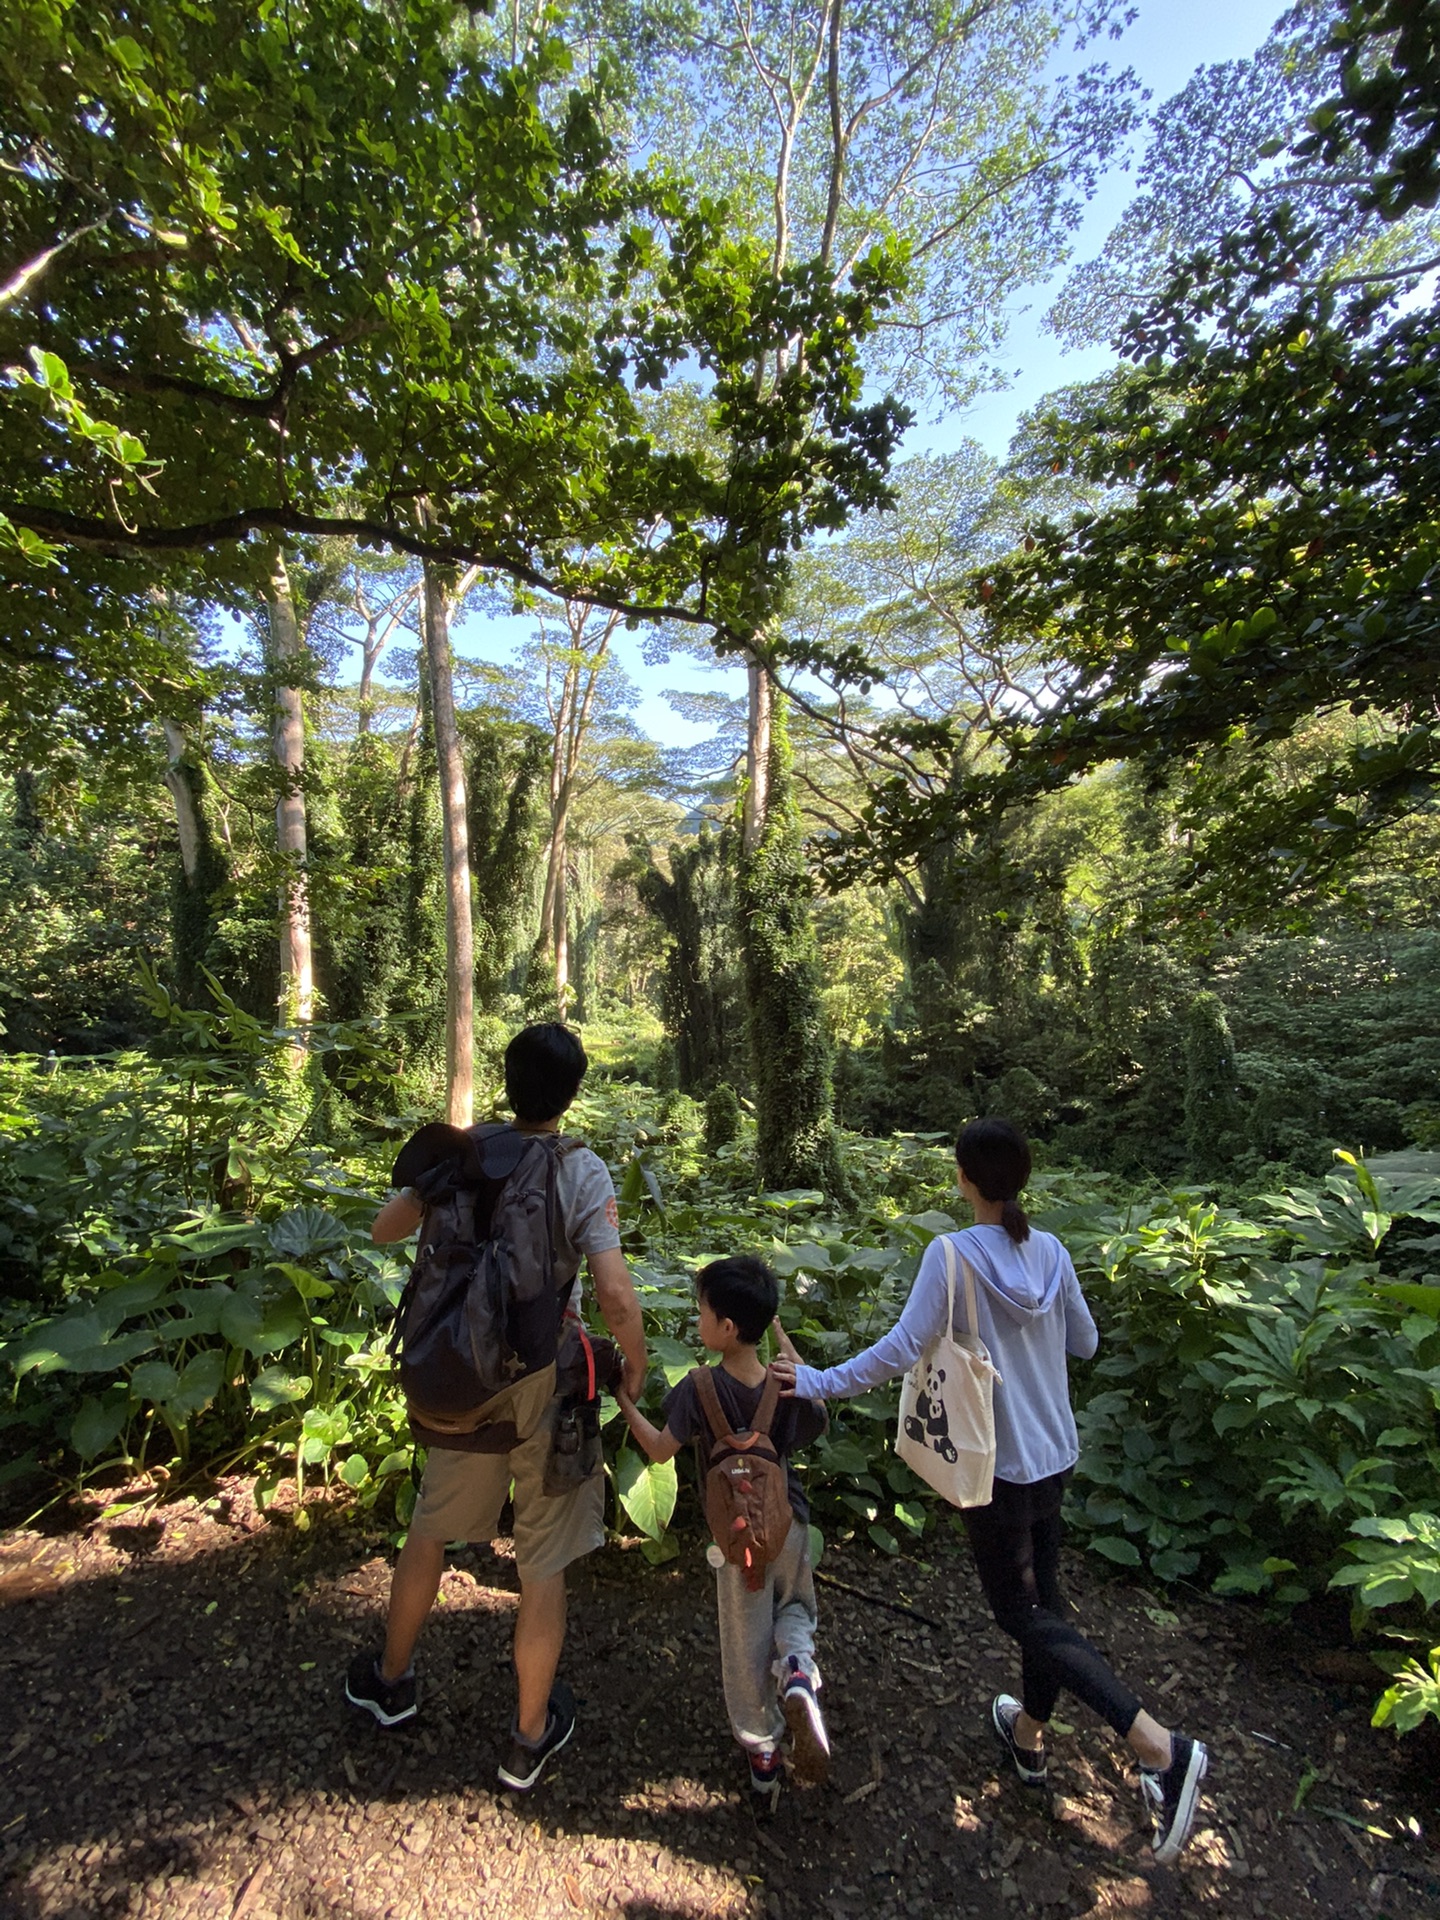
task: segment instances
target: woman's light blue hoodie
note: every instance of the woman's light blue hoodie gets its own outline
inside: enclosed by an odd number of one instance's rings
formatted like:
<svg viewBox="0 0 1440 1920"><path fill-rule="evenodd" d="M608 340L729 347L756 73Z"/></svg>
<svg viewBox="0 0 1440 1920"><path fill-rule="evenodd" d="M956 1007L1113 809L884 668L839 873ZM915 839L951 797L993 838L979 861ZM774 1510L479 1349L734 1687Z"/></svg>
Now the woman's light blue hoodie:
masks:
<svg viewBox="0 0 1440 1920"><path fill-rule="evenodd" d="M1066 1355L1089 1359L1098 1347L1098 1333L1066 1249L1054 1235L1035 1231L1018 1246L999 1225L976 1225L946 1237L976 1273L978 1330L1000 1375L994 1391L997 1478L1026 1485L1072 1467L1078 1458L1078 1437L1069 1397ZM817 1399L846 1399L906 1372L941 1331L945 1317L946 1279L941 1237L927 1247L902 1317L886 1336L850 1361L828 1369L797 1367L796 1395ZM967 1332L964 1278L957 1260L954 1331Z"/></svg>

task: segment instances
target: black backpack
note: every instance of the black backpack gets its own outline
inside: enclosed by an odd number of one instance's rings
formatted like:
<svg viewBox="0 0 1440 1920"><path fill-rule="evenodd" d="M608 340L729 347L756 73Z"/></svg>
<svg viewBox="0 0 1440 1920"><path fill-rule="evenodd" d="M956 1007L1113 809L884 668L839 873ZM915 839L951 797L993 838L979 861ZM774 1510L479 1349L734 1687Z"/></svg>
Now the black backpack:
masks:
<svg viewBox="0 0 1440 1920"><path fill-rule="evenodd" d="M486 1403L510 1386L554 1362L569 1287L556 1291L554 1249L557 1174L561 1156L578 1143L553 1133L524 1134L507 1125L483 1125L466 1131L438 1122L419 1129L396 1159L393 1182L417 1191L425 1209L412 1271L399 1303L390 1352L399 1359L400 1384L413 1420L438 1433L469 1434L481 1424Z"/></svg>

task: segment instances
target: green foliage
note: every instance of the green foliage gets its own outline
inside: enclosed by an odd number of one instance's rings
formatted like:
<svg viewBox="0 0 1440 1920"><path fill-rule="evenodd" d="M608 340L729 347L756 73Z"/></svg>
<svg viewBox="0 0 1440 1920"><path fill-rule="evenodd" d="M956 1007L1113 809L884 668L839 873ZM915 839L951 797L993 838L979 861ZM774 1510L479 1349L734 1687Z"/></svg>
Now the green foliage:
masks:
<svg viewBox="0 0 1440 1920"><path fill-rule="evenodd" d="M146 1030L145 1007L134 986L138 961L164 959L168 912L165 865L156 856L167 827L157 796L124 788L77 753L68 779L23 770L0 790L0 949L6 956L0 979L0 1029L10 1047L27 1051L103 1051L137 1042Z"/></svg>
<svg viewBox="0 0 1440 1920"><path fill-rule="evenodd" d="M152 608L155 578L232 592L253 581L247 536L352 536L447 563L473 562L524 587L577 590L741 639L770 611L793 546L884 498L884 470L906 415L887 401L860 404L859 349L903 282L899 248L877 235L839 287L799 263L776 274L765 249L726 234L721 204L691 195L658 154L633 170L612 142L611 63L588 82L550 17L513 62L495 55L449 0L378 9L360 0L308 0L280 11L224 0L203 8L155 0L138 39L114 8L19 0L0 21L6 149L27 159L6 171L0 229L14 271L0 313L6 460L0 472L1 564L20 587L7 599L4 734L48 752L67 701L95 728L137 731L158 683L194 695L194 661ZM651 435L642 396L692 382L703 368L710 432L704 444L675 450ZM766 353L787 355L788 375L758 394L748 372ZM423 536L412 506L429 501Z"/></svg>
<svg viewBox="0 0 1440 1920"><path fill-rule="evenodd" d="M934 753L942 774L924 791L896 775L837 865L849 877L882 872L943 839L1111 762L1139 762L1157 783L1182 768L1209 802L1176 880L1183 900L1233 924L1265 918L1299 892L1340 885L1381 824L1427 809L1440 779L1440 738L1433 726L1435 569L1440 554L1431 419L1437 404L1437 304L1420 291L1430 258L1397 259L1390 248L1355 273L1329 257L1330 220L1280 197L1268 180L1260 214L1173 262L1167 286L1126 324L1117 342L1124 366L1051 408L1030 436L1035 465L1066 474L1089 500L1069 517L1037 517L1013 554L974 569L959 612L986 625L988 647L1002 654L1040 639L1053 696L1032 711L1012 703L988 731L998 753L977 760L968 715L896 722L890 737ZM1342 224L1360 203L1395 213L1433 203L1435 27L1428 8L1358 5L1336 29L1345 54L1341 93L1315 116L1323 147L1346 158L1346 177L1333 183ZM1334 735L1326 750L1279 778L1263 752L1319 717L1360 722Z"/></svg>
<svg viewBox="0 0 1440 1920"><path fill-rule="evenodd" d="M1388 1173L1354 1162L1318 1185L1265 1192L1240 1210L1193 1198L1178 1207L1163 1200L1118 1212L1078 1207L1038 1214L1072 1248L1102 1329L1102 1350L1081 1397L1082 1460L1076 1521L1101 1550L1166 1580L1204 1574L1221 1593L1264 1594L1281 1611L1333 1584L1360 1584L1366 1572L1349 1564L1356 1552L1377 1564L1412 1551L1415 1593L1423 1595L1424 1561L1392 1528L1426 1499L1440 1458L1435 1367L1440 1355L1436 1318L1395 1297L1387 1275L1402 1263L1407 1233L1440 1218L1440 1180L1432 1173Z"/></svg>
<svg viewBox="0 0 1440 1920"><path fill-rule="evenodd" d="M1425 1665L1413 1658L1395 1664L1392 1684L1382 1695L1373 1713L1372 1724L1377 1727L1393 1726L1398 1735L1412 1731L1428 1717L1440 1720L1440 1647L1430 1649Z"/></svg>
<svg viewBox="0 0 1440 1920"><path fill-rule="evenodd" d="M401 1261L367 1243L376 1169L357 1174L315 1139L328 1062L342 1093L368 1103L391 1079L394 1063L369 1029L318 1025L310 1036L311 1066L298 1080L287 1065L294 1036L264 1026L219 994L212 1014L185 1011L152 978L148 991L167 1038L155 1059L125 1056L46 1077L18 1062L1 1066L4 1220L0 1230L0 1358L16 1382L10 1421L32 1467L63 1442L90 1471L197 1460L243 1462L259 1473L262 1495L314 1468L340 1472L347 1485L371 1502L409 1465L410 1447L379 1326L403 1282Z"/></svg>
<svg viewBox="0 0 1440 1920"><path fill-rule="evenodd" d="M1429 1609L1440 1603L1440 1520L1433 1514L1416 1512L1404 1517L1366 1515L1352 1523L1350 1532L1360 1538L1347 1543L1347 1551L1357 1556L1361 1564L1342 1568L1332 1577L1331 1587L1352 1587L1358 1600L1367 1608L1387 1607L1417 1598Z"/></svg>

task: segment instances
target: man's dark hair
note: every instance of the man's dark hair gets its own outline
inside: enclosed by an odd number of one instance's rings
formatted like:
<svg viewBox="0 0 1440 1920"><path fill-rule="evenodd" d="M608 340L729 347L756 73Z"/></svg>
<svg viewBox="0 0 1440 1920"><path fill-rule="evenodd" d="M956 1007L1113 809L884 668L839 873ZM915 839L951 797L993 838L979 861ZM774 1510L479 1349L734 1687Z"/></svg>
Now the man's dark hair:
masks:
<svg viewBox="0 0 1440 1920"><path fill-rule="evenodd" d="M559 1116L572 1104L588 1067L588 1059L578 1036L559 1022L530 1024L514 1036L508 1044L504 1060L507 1099L518 1121L536 1126Z"/></svg>
<svg viewBox="0 0 1440 1920"><path fill-rule="evenodd" d="M754 1255L736 1255L714 1261L699 1271L696 1284L699 1297L719 1318L733 1320L741 1340L749 1345L757 1345L778 1310L779 1290L775 1274L763 1260Z"/></svg>

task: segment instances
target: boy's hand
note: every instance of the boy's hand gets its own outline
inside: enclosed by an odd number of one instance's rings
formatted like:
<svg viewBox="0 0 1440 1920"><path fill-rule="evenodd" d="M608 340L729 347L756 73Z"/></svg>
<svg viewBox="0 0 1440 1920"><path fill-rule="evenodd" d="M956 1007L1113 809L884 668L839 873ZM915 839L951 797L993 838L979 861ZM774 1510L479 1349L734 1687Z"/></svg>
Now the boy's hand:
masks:
<svg viewBox="0 0 1440 1920"><path fill-rule="evenodd" d="M644 1390L647 1373L646 1361L642 1358L638 1361L627 1358L622 1381L616 1397L622 1400L628 1398L633 1405Z"/></svg>
<svg viewBox="0 0 1440 1920"><path fill-rule="evenodd" d="M780 1358L771 1362L768 1371L780 1384L782 1397L794 1397L796 1388L796 1369L794 1361L787 1358Z"/></svg>
<svg viewBox="0 0 1440 1920"><path fill-rule="evenodd" d="M801 1357L777 1315L772 1319L771 1328L779 1357L793 1365L801 1363Z"/></svg>

